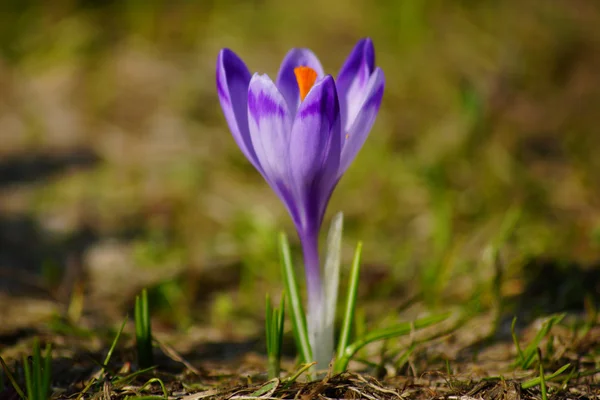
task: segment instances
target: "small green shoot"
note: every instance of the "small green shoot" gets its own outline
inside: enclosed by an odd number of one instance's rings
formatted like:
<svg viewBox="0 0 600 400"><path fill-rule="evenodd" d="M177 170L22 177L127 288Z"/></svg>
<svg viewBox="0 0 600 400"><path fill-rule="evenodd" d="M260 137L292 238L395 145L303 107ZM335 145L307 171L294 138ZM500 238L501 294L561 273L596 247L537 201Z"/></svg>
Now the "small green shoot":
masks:
<svg viewBox="0 0 600 400"><path fill-rule="evenodd" d="M517 359L513 365L518 366L522 369L525 370L530 368L535 360L538 350L538 348L541 342L549 333L554 325L558 324L565 316L565 314L560 314L558 315L552 315L542 326L531 343L523 350L520 346L515 332L516 318L513 318L511 329L512 338L517 350Z"/></svg>
<svg viewBox="0 0 600 400"><path fill-rule="evenodd" d="M283 269L283 273L285 284L285 291L288 297L292 320L292 326L294 335L302 362L306 363L312 361L312 352L308 336L305 314L303 309L301 300L298 289L294 268L291 259L291 253L288 240L284 233L280 233L279 238L279 245L281 264Z"/></svg>
<svg viewBox="0 0 600 400"><path fill-rule="evenodd" d="M267 293L266 300L266 316L265 323L266 343L268 359L268 375L270 379L278 378L281 370L281 353L284 329L285 307L285 295L282 294L279 308L274 308L271 303L271 299Z"/></svg>
<svg viewBox="0 0 600 400"><path fill-rule="evenodd" d="M356 304L358 289L360 270L360 265L362 250L362 244L360 241L356 248L350 273L350 278L348 286L348 292L344 317L343 319L342 330L340 334L334 367L334 372L343 372L345 369L345 365L342 369L344 357L343 356L349 344L351 333L351 329L356 309Z"/></svg>
<svg viewBox="0 0 600 400"><path fill-rule="evenodd" d="M520 346L519 341L517 337L515 329L517 318L518 317L514 316L511 325L511 335L516 348L517 354L517 359L515 363L516 364L520 363L524 358L524 356Z"/></svg>
<svg viewBox="0 0 600 400"><path fill-rule="evenodd" d="M40 346L38 339L34 339L33 355L31 365L27 357L23 357L23 364L25 375L25 380L28 400L46 400L49 398L50 390L51 368L51 345L48 343L45 350L45 354L42 358ZM16 385L14 389L18 391Z"/></svg>
<svg viewBox="0 0 600 400"><path fill-rule="evenodd" d="M548 400L546 383L544 375L543 362L541 351L538 347L537 352L537 354L539 363L540 383L541 392L542 400Z"/></svg>
<svg viewBox="0 0 600 400"><path fill-rule="evenodd" d="M146 289L142 290L141 296L136 296L134 315L135 321L137 351L138 363L139 368L144 369L154 365L152 347L152 336L150 316L147 293Z"/></svg>

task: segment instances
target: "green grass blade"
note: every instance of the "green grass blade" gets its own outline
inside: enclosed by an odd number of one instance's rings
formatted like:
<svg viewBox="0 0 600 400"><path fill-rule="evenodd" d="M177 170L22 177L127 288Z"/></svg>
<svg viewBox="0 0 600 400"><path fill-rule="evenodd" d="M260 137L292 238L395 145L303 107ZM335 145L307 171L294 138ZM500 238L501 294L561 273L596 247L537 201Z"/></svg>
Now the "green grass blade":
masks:
<svg viewBox="0 0 600 400"><path fill-rule="evenodd" d="M395 363L395 367L398 369L402 368L405 364L407 364L416 347L416 343L412 343L398 358Z"/></svg>
<svg viewBox="0 0 600 400"><path fill-rule="evenodd" d="M27 399L32 400L36 399L35 398L34 384L30 365L29 364L28 357L24 356L23 359L23 365L25 376L25 381L27 393Z"/></svg>
<svg viewBox="0 0 600 400"><path fill-rule="evenodd" d="M523 352L521 349L518 338L517 337L515 329L517 318L518 317L514 316L511 325L511 335L517 351L517 357L516 364L523 364L524 358Z"/></svg>
<svg viewBox="0 0 600 400"><path fill-rule="evenodd" d="M570 363L564 365L555 372L549 375L543 375L544 382L552 380L558 377L566 370L572 365ZM528 389L537 386L541 384L541 377L537 377L532 379L531 379L522 383L521 386L522 389ZM592 372L596 373L600 372L600 369ZM579 374L576 376L585 376Z"/></svg>
<svg viewBox="0 0 600 400"><path fill-rule="evenodd" d="M153 370L156 369L156 366L154 366L147 368L138 370L127 375L116 378L112 381L113 386L121 386L126 385L130 383L136 378Z"/></svg>
<svg viewBox="0 0 600 400"><path fill-rule="evenodd" d="M51 353L51 344L47 343L45 351L44 363L43 376L43 380L42 385L45 396L49 394L50 390L51 376L51 360L52 362Z"/></svg>
<svg viewBox="0 0 600 400"><path fill-rule="evenodd" d="M274 330L273 335L276 341L274 347L274 358L276 361L276 367L274 370L274 375L278 378L280 374L281 368L281 358L283 339L284 324L285 312L285 294L282 294L280 303L279 308L275 310L275 314L273 322Z"/></svg>
<svg viewBox="0 0 600 400"><path fill-rule="evenodd" d="M274 308L272 307L270 298L267 293L266 300L266 316L265 327L268 362L268 373L269 379L277 378L280 374L281 352L283 336L284 322L284 309L285 305L284 294L282 296L279 308Z"/></svg>
<svg viewBox="0 0 600 400"><path fill-rule="evenodd" d="M284 328L285 314L285 293L286 292L282 293L279 308L278 321L279 343L282 343L283 339Z"/></svg>
<svg viewBox="0 0 600 400"><path fill-rule="evenodd" d="M541 342L550 332L553 326L559 323L564 318L566 314L552 315L542 326L531 343L529 344L523 352L523 358L521 366L524 370L530 368L534 361L538 352L538 348Z"/></svg>
<svg viewBox="0 0 600 400"><path fill-rule="evenodd" d="M442 321L448 318L449 314L445 314L439 315L432 316L409 322L399 324L390 328L386 328L370 332L364 337L350 346L350 348L359 346L360 347L378 340L388 339L393 337L405 335L416 329L421 329Z"/></svg>
<svg viewBox="0 0 600 400"><path fill-rule="evenodd" d="M286 291L289 302L291 313L293 330L303 363L312 361L312 353L308 337L305 315L299 294L298 287L291 259L291 254L286 234L282 233L279 236L279 246L281 263L282 265Z"/></svg>
<svg viewBox="0 0 600 400"><path fill-rule="evenodd" d="M139 356L139 343L143 335L143 322L141 318L142 311L141 306L140 296L136 296L134 312L135 333L136 335L136 344L138 347L138 358Z"/></svg>
<svg viewBox="0 0 600 400"><path fill-rule="evenodd" d="M448 318L449 314L444 314L427 317L410 322L402 323L390 328L380 329L369 333L346 347L341 357L335 362L340 364L336 366L336 370L345 370L351 358L363 347L373 342L377 341L405 335L417 329L421 329L443 321Z"/></svg>
<svg viewBox="0 0 600 400"><path fill-rule="evenodd" d="M143 322L144 336L149 344L151 345L152 338L151 335L151 324L149 306L147 290L143 288L142 293L142 312Z"/></svg>
<svg viewBox="0 0 600 400"><path fill-rule="evenodd" d="M248 395L249 398L271 398L271 396L280 384L280 379L276 378L267 382L257 390L253 392Z"/></svg>
<svg viewBox="0 0 600 400"><path fill-rule="evenodd" d="M315 364L316 366L316 362L310 362L312 363L307 363L301 366L301 368L297 371L293 375L286 379L285 378L285 383L288 384L295 382L303 373L309 371Z"/></svg>
<svg viewBox="0 0 600 400"><path fill-rule="evenodd" d="M103 376L107 368L113 353L115 349L119 339L123 331L129 317L126 316L112 342L108 352L101 367L100 371L99 376ZM96 381L96 377L89 380L89 381L83 389L78 395L77 400L84 398L84 396Z"/></svg>
<svg viewBox="0 0 600 400"><path fill-rule="evenodd" d="M18 384L17 384L16 380L10 371L3 358L0 355L0 363L4 371L4 373L9 380L14 389L22 400L27 400L27 398L25 394Z"/></svg>
<svg viewBox="0 0 600 400"><path fill-rule="evenodd" d="M127 321L127 316L122 323L114 339L113 340L108 352L103 363L104 367L101 372L101 376L104 373L107 366L110 361L110 360L115 349L119 339L123 331Z"/></svg>
<svg viewBox="0 0 600 400"><path fill-rule="evenodd" d="M513 206L505 214L498 232L495 236L492 243L493 251L497 252L501 246L505 244L508 240L515 230L522 215L522 211L521 207L517 206Z"/></svg>
<svg viewBox="0 0 600 400"><path fill-rule="evenodd" d="M168 393L166 389L166 387L162 380L158 378L150 378L140 389L140 391L144 391L146 388L154 383L158 383L160 386L163 392L163 396L162 397L158 396L152 396L154 397L166 400L168 399Z"/></svg>
<svg viewBox="0 0 600 400"><path fill-rule="evenodd" d="M350 273L350 278L348 286L348 291L344 316L340 335L338 345L336 360L334 367L334 372L343 372L342 365L345 369L344 363L338 363L337 360L343 359L346 350L350 339L352 324L356 309L356 304L360 272L360 266L362 250L362 242L359 242L356 248Z"/></svg>
<svg viewBox="0 0 600 400"><path fill-rule="evenodd" d="M45 399L45 394L43 393L42 380L42 367L40 346L39 339L36 338L34 341L33 352L33 361L32 368L33 378L33 382L35 389L35 393L34 398L40 400Z"/></svg>
<svg viewBox="0 0 600 400"><path fill-rule="evenodd" d="M141 295L136 297L135 312L136 335L136 339L138 355L138 363L140 368L146 368L153 365L152 337L150 315L147 291L143 288Z"/></svg>
<svg viewBox="0 0 600 400"><path fill-rule="evenodd" d="M547 393L546 381L545 380L544 373L541 350L538 347L537 352L539 362L540 384L542 400L548 400Z"/></svg>

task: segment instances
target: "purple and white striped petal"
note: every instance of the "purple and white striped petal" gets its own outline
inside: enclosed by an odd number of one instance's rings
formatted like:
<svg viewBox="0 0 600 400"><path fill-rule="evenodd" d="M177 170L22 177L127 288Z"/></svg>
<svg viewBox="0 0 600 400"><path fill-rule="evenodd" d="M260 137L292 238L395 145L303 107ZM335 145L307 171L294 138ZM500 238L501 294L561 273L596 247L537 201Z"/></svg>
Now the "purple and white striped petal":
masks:
<svg viewBox="0 0 600 400"><path fill-rule="evenodd" d="M338 173L339 179L342 176L352 162L363 145L374 123L379 110L383 95L385 83L385 77L383 71L377 67L368 82L364 91L361 104L356 118L343 138L340 166Z"/></svg>
<svg viewBox="0 0 600 400"><path fill-rule="evenodd" d="M321 220L320 216L333 189L339 168L341 148L341 129L339 107L335 83L332 77L328 75L316 83L300 105L293 124L290 141L290 162L292 177L297 195L305 206L305 215L300 215L303 228L319 228L308 226L316 224L320 225Z"/></svg>
<svg viewBox="0 0 600 400"><path fill-rule="evenodd" d="M296 114L300 101L300 95L298 85L294 71L296 67L304 66L312 68L317 74L317 79L324 77L324 71L318 58L312 51L302 48L294 48L288 52L281 64L276 81L277 86L287 102L289 111L292 117Z"/></svg>
<svg viewBox="0 0 600 400"><path fill-rule="evenodd" d="M251 142L259 162L263 170L263 175L268 182L276 185L283 182L289 182L289 141L292 124L292 120L289 114L285 100L271 79L266 75L254 74L250 81L247 94L248 102L247 112Z"/></svg>
<svg viewBox="0 0 600 400"><path fill-rule="evenodd" d="M362 102L365 97L364 93L375 67L375 56L373 43L368 37L361 40L357 43L342 67L336 81L340 103L343 129L347 131L353 123L357 116Z"/></svg>
<svg viewBox="0 0 600 400"><path fill-rule="evenodd" d="M252 145L248 124L247 104L248 98L248 87L251 79L251 75L248 69L242 60L232 51L228 49L224 49L220 51L217 61L217 74L216 78L218 97L227 122L234 139L243 153L256 169L262 172L262 169Z"/></svg>
<svg viewBox="0 0 600 400"><path fill-rule="evenodd" d="M292 119L289 114L285 100L271 79L266 75L254 74L250 82L248 93L248 112L249 128L252 145L262 169L261 174L280 198L288 210L294 222L298 224L301 205L295 197L291 187L291 179L289 157L289 142L292 124Z"/></svg>

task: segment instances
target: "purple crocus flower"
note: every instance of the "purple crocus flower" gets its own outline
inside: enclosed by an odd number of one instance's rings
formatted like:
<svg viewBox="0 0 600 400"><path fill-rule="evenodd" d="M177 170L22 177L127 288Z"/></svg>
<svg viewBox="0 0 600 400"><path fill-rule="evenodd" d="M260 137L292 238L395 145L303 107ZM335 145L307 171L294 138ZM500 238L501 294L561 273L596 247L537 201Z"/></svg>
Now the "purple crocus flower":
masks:
<svg viewBox="0 0 600 400"><path fill-rule="evenodd" d="M267 75L251 74L245 64L232 50L222 49L217 59L217 87L220 103L234 138L243 153L269 184L285 205L293 220L302 244L308 295L308 326L315 359L330 360L333 352L320 356L314 353L318 334L310 335L310 331L319 331L318 321L323 312L323 286L321 280L318 237L328 202L336 185L355 157L365 141L378 113L384 90L384 73L375 64L374 48L371 40L367 38L358 42L342 67L336 80L330 75L326 75L317 57L308 49L291 49L283 60L275 83Z"/></svg>

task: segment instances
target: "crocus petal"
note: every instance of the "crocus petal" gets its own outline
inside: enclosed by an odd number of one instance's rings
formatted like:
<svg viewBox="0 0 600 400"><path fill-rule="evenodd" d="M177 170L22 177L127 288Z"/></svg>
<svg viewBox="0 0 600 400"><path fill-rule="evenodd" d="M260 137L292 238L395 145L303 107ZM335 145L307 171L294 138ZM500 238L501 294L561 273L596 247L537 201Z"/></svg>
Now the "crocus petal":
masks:
<svg viewBox="0 0 600 400"><path fill-rule="evenodd" d="M287 102L290 114L294 116L300 103L300 94L294 70L296 67L303 66L312 68L317 74L317 79L322 78L324 74L323 68L317 56L310 50L302 48L294 48L288 52L281 64L277 79L277 86Z"/></svg>
<svg viewBox="0 0 600 400"><path fill-rule="evenodd" d="M220 103L231 132L236 142L247 159L260 171L262 171L255 152L253 148L249 133L247 107L248 95L248 88L250 81L251 75L248 69L242 60L232 51L228 49L224 49L220 51L217 61L217 75L216 79L218 95Z"/></svg>
<svg viewBox="0 0 600 400"><path fill-rule="evenodd" d="M361 40L357 43L342 67L336 81L340 103L342 118L342 126L346 131L352 125L364 98L364 91L366 88L370 77L375 67L375 56L373 43L368 37Z"/></svg>
<svg viewBox="0 0 600 400"><path fill-rule="evenodd" d="M248 93L248 114L250 137L259 162L262 167L262 175L282 200L295 221L298 219L297 202L293 197L290 187L289 152L289 141L292 124L292 120L289 114L285 100L271 79L266 75L254 74L250 82Z"/></svg>
<svg viewBox="0 0 600 400"><path fill-rule="evenodd" d="M311 225L320 225L321 219L321 212L324 208L334 187L340 162L341 144L341 129L338 98L333 78L329 75L316 83L298 109L291 132L290 143L290 159L291 173L297 196L305 206L301 215L301 222L304 228L320 228Z"/></svg>
<svg viewBox="0 0 600 400"><path fill-rule="evenodd" d="M344 173L354 159L364 143L374 123L379 110L384 91L385 79L383 72L380 68L376 68L368 83L356 118L349 129L344 135L342 147L340 166L338 178Z"/></svg>

